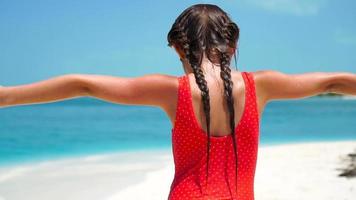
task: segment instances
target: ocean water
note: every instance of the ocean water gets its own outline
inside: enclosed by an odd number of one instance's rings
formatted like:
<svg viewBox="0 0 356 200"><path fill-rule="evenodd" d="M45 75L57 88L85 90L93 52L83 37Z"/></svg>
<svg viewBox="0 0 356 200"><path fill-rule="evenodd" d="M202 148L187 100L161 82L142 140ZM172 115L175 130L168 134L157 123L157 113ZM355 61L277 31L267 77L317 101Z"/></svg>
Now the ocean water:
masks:
<svg viewBox="0 0 356 200"><path fill-rule="evenodd" d="M0 165L10 165L36 161L101 153L150 149L171 149L171 124L164 111L156 107L131 105L115 104L92 98L79 98L64 101L42 104L28 105L0 108ZM314 97L296 100L281 100L268 102L261 119L260 134L260 145L271 145L287 143L317 141L356 140L356 100L349 100L338 97Z"/></svg>

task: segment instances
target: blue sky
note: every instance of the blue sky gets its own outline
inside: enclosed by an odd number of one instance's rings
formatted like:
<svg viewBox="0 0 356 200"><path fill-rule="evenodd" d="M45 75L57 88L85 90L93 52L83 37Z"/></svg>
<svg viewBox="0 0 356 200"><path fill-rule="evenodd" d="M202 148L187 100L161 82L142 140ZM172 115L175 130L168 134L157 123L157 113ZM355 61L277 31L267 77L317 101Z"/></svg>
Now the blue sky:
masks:
<svg viewBox="0 0 356 200"><path fill-rule="evenodd" d="M218 5L227 12L240 28L239 55L237 63L237 68L242 71L253 71L265 69L278 70L287 73L301 73L315 71L341 71L356 72L356 1L350 0L265 0L185 1L181 0L177 1L158 0L154 1L133 0L129 1L117 0L86 1L82 0L71 1L67 0L55 1L32 1L0 0L0 85L6 85L23 84L65 74L75 73L102 74L118 76L139 76L149 73L159 73L177 75L184 74L179 60L174 50L167 46L166 36L176 17L186 8L197 3L210 3ZM234 69L234 60L232 64Z"/></svg>

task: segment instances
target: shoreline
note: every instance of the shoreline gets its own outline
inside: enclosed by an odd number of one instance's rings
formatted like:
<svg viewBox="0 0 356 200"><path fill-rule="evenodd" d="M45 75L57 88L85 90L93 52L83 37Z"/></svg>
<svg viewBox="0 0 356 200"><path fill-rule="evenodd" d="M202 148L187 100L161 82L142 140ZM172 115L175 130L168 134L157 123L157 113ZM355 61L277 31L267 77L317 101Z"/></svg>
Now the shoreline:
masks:
<svg viewBox="0 0 356 200"><path fill-rule="evenodd" d="M123 149L103 151L91 152L90 151L86 152L79 152L72 154L64 154L39 157L35 157L34 159L14 160L10 160L2 162L0 162L0 169L3 168L8 168L20 166L31 166L43 163L55 162L62 161L73 160L82 159L86 158L87 159L99 157L117 156L124 155L129 155L134 153L155 152L164 152L170 149L168 148L163 147L155 148L154 148L150 147L152 148L132 149Z"/></svg>
<svg viewBox="0 0 356 200"><path fill-rule="evenodd" d="M170 149L151 149L126 152L112 153L54 160L15 166L0 167L0 200L34 199L38 200L47 199L55 200L64 199L85 199L89 200L100 199L110 200L123 199L164 199L168 197L169 189L174 173L173 155ZM335 170L342 167L342 157L356 150L356 140L345 141L300 142L296 143L265 145L260 145L258 155L255 178L255 199L264 199L350 199L356 195L356 178L336 177L340 171Z"/></svg>
<svg viewBox="0 0 356 200"><path fill-rule="evenodd" d="M104 151L90 152L91 151L85 152L80 152L72 154L65 154L49 156L41 157L36 157L35 159L15 160L4 161L0 162L0 169L7 168L11 168L21 166L32 166L37 165L43 163L48 163L53 162L74 160L83 159L88 159L102 157L117 156L124 155L128 155L136 153L157 153L161 152L165 153L168 151L172 151L171 146L167 147L161 147L155 148L151 147L139 149L121 149ZM351 138L350 139L346 139L340 138L342 139L318 140L313 139L311 140L295 140L287 141L287 140L271 142L263 143L259 142L259 148L286 145L313 143L341 142L356 141ZM170 155L173 156L173 154Z"/></svg>

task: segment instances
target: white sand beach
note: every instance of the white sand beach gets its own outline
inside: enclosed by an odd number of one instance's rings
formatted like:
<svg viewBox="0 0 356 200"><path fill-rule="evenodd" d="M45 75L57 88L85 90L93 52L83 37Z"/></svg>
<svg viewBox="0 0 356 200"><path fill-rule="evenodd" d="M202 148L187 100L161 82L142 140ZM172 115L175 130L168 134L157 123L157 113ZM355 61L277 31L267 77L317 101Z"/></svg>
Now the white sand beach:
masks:
<svg viewBox="0 0 356 200"><path fill-rule="evenodd" d="M0 168L0 200L85 200L134 200L139 199L160 200L167 199L171 182L173 180L174 168L171 150L147 150L132 152L100 155L50 161L33 164L20 165ZM355 152L356 148L356 141L340 141L336 142L319 142L277 145L273 146L260 146L259 150L255 180L255 200L310 200L351 200L356 198L356 178L337 177L340 172L336 169L346 167L343 160L348 153Z"/></svg>

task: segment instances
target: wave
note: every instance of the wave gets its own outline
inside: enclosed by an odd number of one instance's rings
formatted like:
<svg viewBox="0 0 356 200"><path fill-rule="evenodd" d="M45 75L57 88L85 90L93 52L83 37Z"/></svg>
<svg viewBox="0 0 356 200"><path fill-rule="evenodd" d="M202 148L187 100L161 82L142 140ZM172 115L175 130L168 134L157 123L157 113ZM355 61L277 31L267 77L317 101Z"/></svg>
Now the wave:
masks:
<svg viewBox="0 0 356 200"><path fill-rule="evenodd" d="M341 97L342 99L349 100L356 100L356 95L345 95Z"/></svg>

